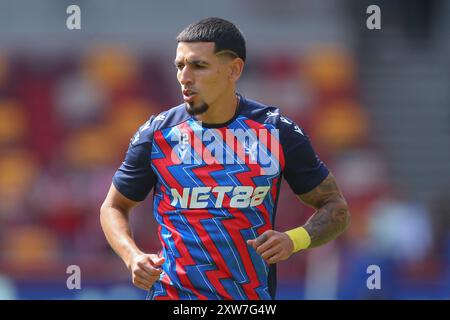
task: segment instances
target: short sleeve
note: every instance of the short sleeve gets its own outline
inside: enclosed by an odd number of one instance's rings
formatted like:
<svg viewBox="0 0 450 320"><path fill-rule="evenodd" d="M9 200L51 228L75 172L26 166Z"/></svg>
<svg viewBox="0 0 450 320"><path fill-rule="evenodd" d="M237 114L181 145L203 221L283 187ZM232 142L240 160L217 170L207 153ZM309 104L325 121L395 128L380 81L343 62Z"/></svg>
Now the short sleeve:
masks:
<svg viewBox="0 0 450 320"><path fill-rule="evenodd" d="M319 158L312 147L310 139L296 123L286 117L280 116L279 129L280 127L280 139L285 158L285 166L283 172L284 177L295 194L302 194L310 191L320 184L329 174L329 170Z"/></svg>
<svg viewBox="0 0 450 320"><path fill-rule="evenodd" d="M130 143L124 161L116 172L113 178L113 184L120 193L131 200L136 201L143 201L156 183L156 176L151 166L151 155L152 143L148 135L143 136L142 131L149 124L146 124L137 131Z"/></svg>

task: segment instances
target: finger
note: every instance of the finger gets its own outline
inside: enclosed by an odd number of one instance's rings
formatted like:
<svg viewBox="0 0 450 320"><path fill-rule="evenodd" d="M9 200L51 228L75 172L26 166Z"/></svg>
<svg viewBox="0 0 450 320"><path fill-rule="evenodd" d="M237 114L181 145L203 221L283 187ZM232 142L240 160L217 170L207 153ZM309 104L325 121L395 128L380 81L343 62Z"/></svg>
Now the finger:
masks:
<svg viewBox="0 0 450 320"><path fill-rule="evenodd" d="M151 276L158 275L162 273L162 269L160 268L156 268L150 265L151 264L147 261L143 261L145 262L139 262L138 265L140 269L146 272Z"/></svg>
<svg viewBox="0 0 450 320"><path fill-rule="evenodd" d="M152 265L152 266L157 267L155 266L160 266L165 262L165 258L164 257L160 257L152 258L154 257L149 257L149 260Z"/></svg>
<svg viewBox="0 0 450 320"><path fill-rule="evenodd" d="M263 259L267 260L271 257L279 253L281 253L282 249L281 246L275 246L263 252L261 255Z"/></svg>
<svg viewBox="0 0 450 320"><path fill-rule="evenodd" d="M135 286L140 288L144 290L149 290L151 286L150 282L138 280L135 280L133 283Z"/></svg>
<svg viewBox="0 0 450 320"><path fill-rule="evenodd" d="M160 280L160 277L158 276L154 276L156 277L152 277L147 280L150 282L150 287L151 287L153 286L155 282Z"/></svg>
<svg viewBox="0 0 450 320"><path fill-rule="evenodd" d="M257 246L256 248L256 243L254 239L250 239L252 240L247 240L247 244L249 245L256 250Z"/></svg>
<svg viewBox="0 0 450 320"><path fill-rule="evenodd" d="M264 252L268 250L278 244L278 242L276 238L272 237L273 238L270 238L264 243L256 249L257 253L261 255Z"/></svg>
<svg viewBox="0 0 450 320"><path fill-rule="evenodd" d="M147 276L154 276L159 274L163 271L159 269L153 267L147 263L140 263L136 269L135 268L134 273L138 272L139 271L143 272L147 274Z"/></svg>
<svg viewBox="0 0 450 320"><path fill-rule="evenodd" d="M141 278L136 278L135 281L135 283L139 284L147 288L149 288L152 284L152 283L149 279Z"/></svg>
<svg viewBox="0 0 450 320"><path fill-rule="evenodd" d="M256 238L255 240L255 244L257 248L258 247L260 246L268 240L268 236L266 232Z"/></svg>
<svg viewBox="0 0 450 320"><path fill-rule="evenodd" d="M151 286L157 281L160 279L160 276L151 276L145 275L144 277L140 276L135 276L134 278L134 282L138 282L142 284L147 286Z"/></svg>
<svg viewBox="0 0 450 320"><path fill-rule="evenodd" d="M274 255L265 261L270 264L274 264L279 262L283 260L282 257L281 253L277 253L279 254Z"/></svg>
<svg viewBox="0 0 450 320"><path fill-rule="evenodd" d="M151 275L146 272L142 270L136 270L134 274L135 278L137 279L144 280L148 280L157 279L161 276L157 275Z"/></svg>

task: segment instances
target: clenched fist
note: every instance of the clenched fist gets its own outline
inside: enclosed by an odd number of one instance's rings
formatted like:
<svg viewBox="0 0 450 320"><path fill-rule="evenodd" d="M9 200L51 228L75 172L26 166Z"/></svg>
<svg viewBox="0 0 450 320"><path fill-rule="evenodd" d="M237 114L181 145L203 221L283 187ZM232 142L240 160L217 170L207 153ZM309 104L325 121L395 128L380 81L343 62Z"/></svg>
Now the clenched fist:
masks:
<svg viewBox="0 0 450 320"><path fill-rule="evenodd" d="M153 286L154 282L158 280L162 271L161 265L165 262L165 259L155 254L141 254L132 259L131 263L129 268L132 276L132 281L135 286L140 288L144 290L149 290Z"/></svg>
<svg viewBox="0 0 450 320"><path fill-rule="evenodd" d="M283 232L279 232L272 230L268 230L255 239L247 240L247 244L252 246L256 251L268 264L273 264L285 260L291 256L293 252L294 246L292 241L288 235Z"/></svg>

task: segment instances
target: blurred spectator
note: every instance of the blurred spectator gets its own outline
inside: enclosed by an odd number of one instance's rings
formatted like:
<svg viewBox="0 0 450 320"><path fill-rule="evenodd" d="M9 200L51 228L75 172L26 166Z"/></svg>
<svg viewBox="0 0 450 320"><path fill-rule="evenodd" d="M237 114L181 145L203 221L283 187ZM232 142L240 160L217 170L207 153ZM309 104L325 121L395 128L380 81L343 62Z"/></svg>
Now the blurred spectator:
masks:
<svg viewBox="0 0 450 320"><path fill-rule="evenodd" d="M94 121L99 121L104 112L103 108L107 107L105 94L101 87L95 82L85 77L82 74L78 73L77 74L68 76L60 80L56 87L55 98L56 99L55 104L56 108L55 112L59 113L59 117L66 127L71 128L75 128Z"/></svg>
<svg viewBox="0 0 450 320"><path fill-rule="evenodd" d="M396 260L411 261L419 261L423 259L428 255L432 245L432 231L431 227L430 214L426 208L421 204L406 198L397 191L391 191L375 203L371 209L371 217L369 222L370 242L370 248L372 252L378 255Z"/></svg>
<svg viewBox="0 0 450 320"><path fill-rule="evenodd" d="M18 144L16 143L25 142L25 138L28 133L28 128L26 120L26 116L25 111L18 101L12 100L0 100L0 146L8 144L9 145Z"/></svg>
<svg viewBox="0 0 450 320"><path fill-rule="evenodd" d="M116 45L99 45L95 47L86 55L82 65L83 71L89 79L96 82L104 88L110 94L118 92L126 88L134 83L138 76L138 62L127 48Z"/></svg>
<svg viewBox="0 0 450 320"><path fill-rule="evenodd" d="M0 159L0 221L7 221L10 219L13 221L25 221L26 217L24 216L25 206L24 199L26 198L32 184L39 171L39 165L37 164L33 154L29 150L18 148L14 148L2 152Z"/></svg>
<svg viewBox="0 0 450 320"><path fill-rule="evenodd" d="M0 53L0 97L1 99L2 88L5 86L8 79L9 71L9 62L7 57L1 51Z"/></svg>

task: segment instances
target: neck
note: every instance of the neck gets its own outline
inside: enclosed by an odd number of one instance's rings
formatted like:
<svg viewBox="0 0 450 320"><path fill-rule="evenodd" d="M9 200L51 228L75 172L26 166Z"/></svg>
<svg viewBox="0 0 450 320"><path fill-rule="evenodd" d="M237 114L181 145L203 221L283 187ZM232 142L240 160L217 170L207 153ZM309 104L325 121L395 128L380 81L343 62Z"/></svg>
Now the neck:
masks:
<svg viewBox="0 0 450 320"><path fill-rule="evenodd" d="M204 122L208 124L218 124L225 123L233 118L235 114L238 107L239 99L237 95L233 92L225 97L210 105L208 111L203 114L196 116L197 120Z"/></svg>

